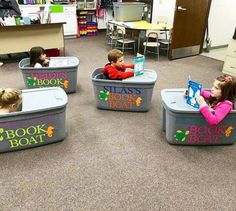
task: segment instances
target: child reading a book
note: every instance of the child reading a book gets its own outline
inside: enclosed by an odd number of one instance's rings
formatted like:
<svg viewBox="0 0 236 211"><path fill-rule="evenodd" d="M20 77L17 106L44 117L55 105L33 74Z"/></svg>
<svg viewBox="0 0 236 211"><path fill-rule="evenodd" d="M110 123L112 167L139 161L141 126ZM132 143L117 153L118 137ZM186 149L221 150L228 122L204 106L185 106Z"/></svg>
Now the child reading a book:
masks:
<svg viewBox="0 0 236 211"><path fill-rule="evenodd" d="M125 72L126 68L134 68L134 64L126 65L124 63L124 59L123 52L119 50L115 49L112 49L108 54L108 59L109 63L105 65L102 72L104 76L108 79L117 80L119 80L127 78L134 76L134 72L129 71Z"/></svg>
<svg viewBox="0 0 236 211"><path fill-rule="evenodd" d="M47 59L46 58L45 50L41 47L32 47L30 50L30 66L33 67L39 68L42 67L48 67L49 65L49 60Z"/></svg>
<svg viewBox="0 0 236 211"><path fill-rule="evenodd" d="M15 89L11 88L6 88L8 89L0 89L0 113L7 113L14 112L18 110L22 103L22 94L20 90Z"/></svg>
<svg viewBox="0 0 236 211"><path fill-rule="evenodd" d="M229 112L233 109L234 109L234 105L236 98L236 81L234 77L228 76L220 76L215 79L215 80L211 89L211 91L207 91L203 90L201 92L201 97L199 94L196 98L200 106L200 112L204 117L209 124L213 126L216 125L226 117ZM210 112L210 108L214 108L214 113ZM206 99L208 100L209 106L207 104L205 100Z"/></svg>

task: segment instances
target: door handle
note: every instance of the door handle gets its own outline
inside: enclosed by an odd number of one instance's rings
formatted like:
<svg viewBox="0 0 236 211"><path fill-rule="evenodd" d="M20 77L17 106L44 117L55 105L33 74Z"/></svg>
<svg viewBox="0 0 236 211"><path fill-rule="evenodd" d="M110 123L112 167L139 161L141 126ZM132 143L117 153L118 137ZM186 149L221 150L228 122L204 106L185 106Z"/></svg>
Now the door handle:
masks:
<svg viewBox="0 0 236 211"><path fill-rule="evenodd" d="M179 11L186 11L188 9L181 7L183 6L178 6L177 9Z"/></svg>

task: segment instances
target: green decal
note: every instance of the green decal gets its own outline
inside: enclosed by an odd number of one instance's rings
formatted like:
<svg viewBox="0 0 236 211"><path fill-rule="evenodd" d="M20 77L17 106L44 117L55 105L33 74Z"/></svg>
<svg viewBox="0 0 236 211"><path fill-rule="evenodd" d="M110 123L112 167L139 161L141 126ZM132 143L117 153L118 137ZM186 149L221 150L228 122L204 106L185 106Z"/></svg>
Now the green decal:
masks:
<svg viewBox="0 0 236 211"><path fill-rule="evenodd" d="M107 101L108 100L109 92L107 91L108 92L101 91L100 90L99 95L100 100Z"/></svg>
<svg viewBox="0 0 236 211"><path fill-rule="evenodd" d="M3 139L2 133L4 132L4 128L0 128L0 141L4 140Z"/></svg>
<svg viewBox="0 0 236 211"><path fill-rule="evenodd" d="M186 138L189 134L189 130L188 130L184 132L180 130L177 130L175 136L174 136L176 140L176 141L180 141L184 142Z"/></svg>
<svg viewBox="0 0 236 211"><path fill-rule="evenodd" d="M36 78L28 77L27 78L27 84L30 85L34 86L36 83Z"/></svg>

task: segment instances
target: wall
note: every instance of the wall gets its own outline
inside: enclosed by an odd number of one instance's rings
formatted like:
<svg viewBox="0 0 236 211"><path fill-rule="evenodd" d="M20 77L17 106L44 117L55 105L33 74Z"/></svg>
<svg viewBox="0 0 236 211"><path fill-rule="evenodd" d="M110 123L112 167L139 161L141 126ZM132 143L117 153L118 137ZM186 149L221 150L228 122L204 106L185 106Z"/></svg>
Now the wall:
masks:
<svg viewBox="0 0 236 211"><path fill-rule="evenodd" d="M210 13L209 16L209 36L212 41L212 47L228 44L234 33L234 32L236 25L236 1L234 0L225 0L227 1L219 0L212 0Z"/></svg>
<svg viewBox="0 0 236 211"><path fill-rule="evenodd" d="M153 8L152 19L152 23L157 23L157 16L167 16L168 18L168 22L169 24L173 24L174 13L175 3L177 1L173 0L153 0Z"/></svg>
<svg viewBox="0 0 236 211"><path fill-rule="evenodd" d="M210 12L209 17L209 36L212 41L212 47L220 46L223 45L227 45L229 41L232 37L233 36L236 25L236 17L235 13L236 7L236 0L212 0ZM174 12L175 4L175 0L154 0L153 7L152 19L152 23L156 23L157 21L157 16L168 16L168 22L169 24L173 24Z"/></svg>
<svg viewBox="0 0 236 211"><path fill-rule="evenodd" d="M97 19L97 25L98 29L106 29L106 24L108 21L113 19L112 12L112 10L110 9L105 9L105 12L104 17L98 18Z"/></svg>

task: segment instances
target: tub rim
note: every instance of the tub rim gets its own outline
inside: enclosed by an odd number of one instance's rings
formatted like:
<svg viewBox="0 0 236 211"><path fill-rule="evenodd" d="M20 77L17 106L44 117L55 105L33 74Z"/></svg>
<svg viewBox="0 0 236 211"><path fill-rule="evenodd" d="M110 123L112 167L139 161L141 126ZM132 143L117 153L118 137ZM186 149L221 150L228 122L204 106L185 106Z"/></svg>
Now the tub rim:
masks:
<svg viewBox="0 0 236 211"><path fill-rule="evenodd" d="M150 85L155 84L157 79L157 75L156 71L155 71L151 69L144 69L144 71L150 71L154 72L156 77L154 81L147 82L133 81L118 80L102 79L96 79L95 76L100 73L102 73L102 69L104 68L98 68L96 69L91 73L90 78L93 82L100 82L116 84L134 84L143 85L141 84L146 85ZM135 75L134 77L136 77Z"/></svg>
<svg viewBox="0 0 236 211"><path fill-rule="evenodd" d="M46 88L41 88L27 89L23 89L22 92L23 93L39 91L44 91L52 89L61 90L59 91L63 94L63 98L65 101L62 105L56 106L47 110L44 109L46 108L29 111L19 111L8 113L6 113L0 114L0 119L2 118L6 118L16 116L26 115L36 113L42 113L44 111L48 111L57 110L62 108L66 108L66 107L68 103L68 97L64 90L62 88L58 87L44 87Z"/></svg>

